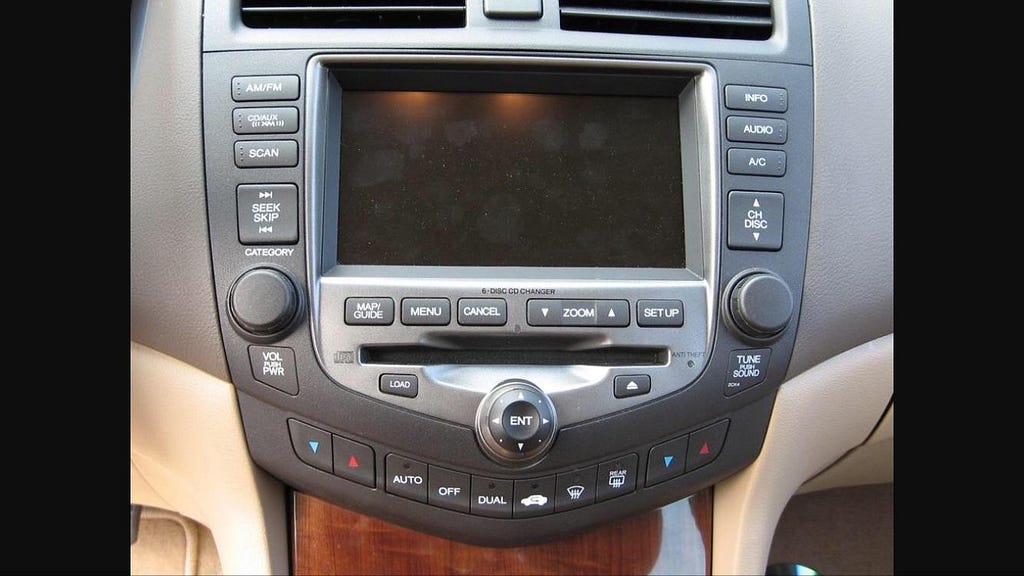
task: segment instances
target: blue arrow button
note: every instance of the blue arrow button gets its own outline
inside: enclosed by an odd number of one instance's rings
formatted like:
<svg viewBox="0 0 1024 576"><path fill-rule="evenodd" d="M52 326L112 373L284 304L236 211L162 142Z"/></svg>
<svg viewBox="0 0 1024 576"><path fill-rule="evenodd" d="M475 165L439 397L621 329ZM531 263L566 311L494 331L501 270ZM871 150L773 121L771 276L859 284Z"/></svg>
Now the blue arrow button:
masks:
<svg viewBox="0 0 1024 576"><path fill-rule="evenodd" d="M671 456L664 456L664 461L666 469L668 467L669 467L674 458L674 456L669 455Z"/></svg>
<svg viewBox="0 0 1024 576"><path fill-rule="evenodd" d="M313 453L317 452L319 446L319 442L317 441L309 441L308 443L310 448Z"/></svg>

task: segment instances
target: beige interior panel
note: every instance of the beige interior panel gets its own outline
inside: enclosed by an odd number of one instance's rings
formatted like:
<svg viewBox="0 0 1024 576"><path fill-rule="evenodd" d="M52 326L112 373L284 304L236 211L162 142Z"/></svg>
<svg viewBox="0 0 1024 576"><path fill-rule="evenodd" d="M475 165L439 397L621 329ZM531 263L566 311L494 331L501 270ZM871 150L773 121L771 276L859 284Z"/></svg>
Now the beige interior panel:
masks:
<svg viewBox="0 0 1024 576"><path fill-rule="evenodd" d="M893 395L893 334L857 347L821 363L782 385L778 393L771 422L759 457L748 467L715 487L713 535L713 573L718 574L763 574L776 525L788 501L801 485L867 439L884 413Z"/></svg>
<svg viewBox="0 0 1024 576"><path fill-rule="evenodd" d="M288 570L285 497L282 485L254 465L249 458L233 385L151 348L131 342L131 492L132 502L176 511L207 526L213 534L224 573L286 574Z"/></svg>
<svg viewBox="0 0 1024 576"><path fill-rule="evenodd" d="M852 451L836 463L804 484L798 492L799 494L841 487L894 482L894 466L893 405L891 405L879 425L865 443Z"/></svg>

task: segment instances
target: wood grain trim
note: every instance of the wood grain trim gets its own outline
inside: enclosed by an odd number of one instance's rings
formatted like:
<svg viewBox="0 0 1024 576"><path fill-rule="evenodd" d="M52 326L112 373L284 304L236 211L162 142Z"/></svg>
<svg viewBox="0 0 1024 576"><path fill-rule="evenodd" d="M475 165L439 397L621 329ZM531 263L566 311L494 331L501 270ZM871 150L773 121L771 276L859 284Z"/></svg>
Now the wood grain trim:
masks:
<svg viewBox="0 0 1024 576"><path fill-rule="evenodd" d="M711 573L712 491L707 489L689 498L658 509L601 526L587 532L545 544L512 548L486 548L436 537L354 512L302 493L293 493L293 573L298 574L631 574L678 574Z"/></svg>

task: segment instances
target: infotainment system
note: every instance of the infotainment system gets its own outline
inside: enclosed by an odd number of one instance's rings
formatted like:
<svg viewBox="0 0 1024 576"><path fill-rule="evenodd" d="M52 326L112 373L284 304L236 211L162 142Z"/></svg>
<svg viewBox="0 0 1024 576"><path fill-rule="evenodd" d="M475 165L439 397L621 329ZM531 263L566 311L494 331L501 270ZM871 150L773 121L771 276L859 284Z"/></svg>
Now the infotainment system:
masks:
<svg viewBox="0 0 1024 576"><path fill-rule="evenodd" d="M433 266L503 266L683 268L685 264L684 230L678 99L670 97L610 96L563 94L345 90L341 110L340 190L338 225L338 264Z"/></svg>
<svg viewBox="0 0 1024 576"><path fill-rule="evenodd" d="M553 54L331 52L281 49L252 55L211 53L204 55L204 138L212 252L225 348L251 453L256 462L291 487L366 513L456 539L500 547L539 542L682 498L739 470L757 456L769 422L775 391L786 373L801 299L810 199L812 92L808 67L727 59L620 58Z"/></svg>

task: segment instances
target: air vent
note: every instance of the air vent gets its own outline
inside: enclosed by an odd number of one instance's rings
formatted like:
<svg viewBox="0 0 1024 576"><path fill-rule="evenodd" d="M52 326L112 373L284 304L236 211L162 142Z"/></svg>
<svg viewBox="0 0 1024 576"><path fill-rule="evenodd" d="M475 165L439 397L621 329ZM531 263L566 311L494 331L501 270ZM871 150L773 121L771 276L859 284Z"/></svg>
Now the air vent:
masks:
<svg viewBox="0 0 1024 576"><path fill-rule="evenodd" d="M758 40L768 39L772 32L772 21L770 0L561 0L560 5L561 28L567 30L637 34Z"/></svg>
<svg viewBox="0 0 1024 576"><path fill-rule="evenodd" d="M449 28L464 27L466 22L465 0L241 0L242 22L250 28Z"/></svg>

